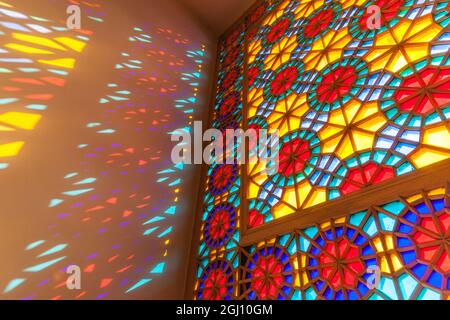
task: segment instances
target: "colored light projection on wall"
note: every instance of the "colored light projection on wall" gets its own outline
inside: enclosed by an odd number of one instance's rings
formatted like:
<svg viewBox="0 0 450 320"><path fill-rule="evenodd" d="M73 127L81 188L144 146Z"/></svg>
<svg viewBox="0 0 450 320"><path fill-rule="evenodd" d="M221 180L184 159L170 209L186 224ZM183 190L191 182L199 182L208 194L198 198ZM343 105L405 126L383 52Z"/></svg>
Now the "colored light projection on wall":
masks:
<svg viewBox="0 0 450 320"><path fill-rule="evenodd" d="M450 252L447 244L449 235L449 190L441 188L379 206L375 204L367 210L304 228L293 226L292 233L243 248L239 241L241 204L248 213L247 228L256 228L274 220L434 164L450 157L450 83L449 72L450 22L449 1L367 1L288 0L282 1L261 1L246 18L223 37L220 44L218 80L213 126L217 128L242 126L246 129L277 129L281 132L280 165L277 175L264 176L264 163L248 165L241 182L240 168L228 165L210 167L207 172L194 293L194 298L202 300L227 299L290 299L303 300L326 299L449 299ZM382 27L378 30L368 30L366 9L376 3L382 10ZM246 198L241 200L240 185L246 186ZM371 283L378 270L381 275L378 283ZM246 53L241 67L242 46Z"/></svg>
<svg viewBox="0 0 450 320"><path fill-rule="evenodd" d="M281 135L280 164L277 174L268 177L261 170L262 162L248 166L249 227L253 228L280 218L411 172L449 158L450 154L450 62L449 57L450 39L448 1L285 1L249 33L247 86L248 127L278 129ZM367 29L367 6L378 3L382 12L382 27L378 30Z"/></svg>
<svg viewBox="0 0 450 320"><path fill-rule="evenodd" d="M100 5L92 1L79 4L93 23L85 23L88 29L70 31L63 24L20 11L11 4L3 1L0 4L0 79L1 85L0 94L0 170L8 168L14 158L19 155L29 136L38 125L47 108L51 107L57 89L65 86L67 78L76 65L77 60L83 52L93 33L97 23L102 21L103 14L99 11ZM78 3L74 1L70 3Z"/></svg>
<svg viewBox="0 0 450 320"><path fill-rule="evenodd" d="M97 103L98 116L86 122L84 130L89 132L89 138L75 146L79 151L79 166L63 177L67 183L66 189L49 201L49 208L56 217L54 223L48 227L52 238L47 236L26 246L30 263L17 278L11 280L4 290L3 294L21 295L23 299L81 299L126 298L132 293L150 285L157 278L163 277L168 263L167 259L179 206L183 201L179 197L185 175L183 166L174 166L170 160L170 153L165 152L172 131L182 126L189 129L198 101L198 94L206 50L204 45L195 43L170 29L158 28L149 23L135 28L130 34L125 51L121 53L114 67L114 80L105 87L105 93ZM82 271L82 291L70 291L66 289L67 269L71 265L79 265ZM156 185L163 196L155 197L149 190ZM160 97L163 105L154 105L154 96ZM178 47L177 53L171 53L167 48ZM69 224L71 233L62 233Z"/></svg>
<svg viewBox="0 0 450 320"><path fill-rule="evenodd" d="M243 276L240 282L242 298L248 299L345 300L431 300L448 299L450 290L450 252L447 244L450 226L449 197L444 187L366 210L354 214L329 221L247 248L242 255ZM381 271L379 280L375 280L375 270Z"/></svg>

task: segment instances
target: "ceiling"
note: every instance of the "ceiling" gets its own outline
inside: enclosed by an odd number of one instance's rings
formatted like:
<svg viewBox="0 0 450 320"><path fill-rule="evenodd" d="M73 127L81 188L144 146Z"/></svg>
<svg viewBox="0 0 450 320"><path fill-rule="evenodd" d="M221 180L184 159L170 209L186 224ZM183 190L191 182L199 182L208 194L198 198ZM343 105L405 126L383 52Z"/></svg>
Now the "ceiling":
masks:
<svg viewBox="0 0 450 320"><path fill-rule="evenodd" d="M236 20L240 18L243 14L256 0L177 0L181 3L188 7L193 13L205 26L209 28L214 35L218 36L225 32Z"/></svg>

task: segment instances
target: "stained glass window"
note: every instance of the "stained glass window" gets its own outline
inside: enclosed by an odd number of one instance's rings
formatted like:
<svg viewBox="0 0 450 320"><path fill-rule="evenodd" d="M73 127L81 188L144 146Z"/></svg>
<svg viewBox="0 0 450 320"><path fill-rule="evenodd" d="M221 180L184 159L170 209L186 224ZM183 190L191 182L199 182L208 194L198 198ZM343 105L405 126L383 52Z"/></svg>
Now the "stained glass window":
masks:
<svg viewBox="0 0 450 320"><path fill-rule="evenodd" d="M243 275L239 282L243 299L344 300L367 299L372 300L427 299L447 299L450 286L449 274L450 268L450 258L446 242L449 234L450 220L448 201L444 187L403 199L398 200L312 226L245 248L242 253L242 261ZM379 279L375 281L375 273L379 271Z"/></svg>
<svg viewBox="0 0 450 320"><path fill-rule="evenodd" d="M237 165L227 164L214 164L208 167L206 184L204 191L201 221L200 239L201 244L198 248L198 255L197 280L195 286L197 299L218 300L236 298L237 268L239 264L238 255L240 216L240 190L241 184L240 169ZM214 118L212 122L213 127L219 129L225 134L227 129L235 129L242 126L242 87L244 56L243 46L244 42L244 29L239 25L229 33L220 43L219 64L215 103L213 114Z"/></svg>
<svg viewBox="0 0 450 320"><path fill-rule="evenodd" d="M248 168L249 225L254 227L319 204L339 198L364 188L411 172L449 158L450 134L448 126L450 113L449 20L446 2L435 1L428 4L417 1L284 1L250 33L248 47L248 71L247 119L249 125L259 121L259 126L279 130L281 137L279 173L271 177L266 176L258 163ZM381 8L382 24L379 30L367 29L367 6L375 4ZM267 209L260 213L257 206Z"/></svg>
<svg viewBox="0 0 450 320"><path fill-rule="evenodd" d="M447 299L449 287L449 250L442 239L448 238L448 197L444 188L381 205L375 201L369 209L356 213L339 214L333 207L334 203L356 202L370 190L383 195L383 187L409 183L403 178L436 168L450 158L450 1L390 0L367 1L363 0L284 0L278 1L258 1L245 18L233 26L220 40L218 74L212 126L220 129L233 128L278 131L280 135L279 167L275 175L268 175L263 161L240 166L226 165L211 166L207 171L204 189L195 295L199 299ZM274 236L277 221L292 221L291 231ZM374 5L380 10L380 26L373 26L373 14L368 8ZM382 200L399 198L391 190ZM322 209L322 213L315 221L311 216ZM303 223L302 215L316 223ZM447 166L442 175L450 181ZM376 285L369 284L376 275Z"/></svg>

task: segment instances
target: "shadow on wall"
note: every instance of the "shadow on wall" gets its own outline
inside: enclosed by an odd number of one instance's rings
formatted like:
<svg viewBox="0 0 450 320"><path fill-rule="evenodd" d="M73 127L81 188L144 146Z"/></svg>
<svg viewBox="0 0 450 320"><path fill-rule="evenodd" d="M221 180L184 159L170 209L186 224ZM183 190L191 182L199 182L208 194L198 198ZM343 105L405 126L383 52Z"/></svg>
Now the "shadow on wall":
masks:
<svg viewBox="0 0 450 320"><path fill-rule="evenodd" d="M172 1L153 3L139 1L131 8L98 0L82 3L82 29L70 31L65 26L65 9L69 1L38 0L31 5L26 1L0 1L0 176L0 231L2 235L0 246L0 280L0 297L6 299L121 299L182 298L192 223L192 210L197 184L197 169L173 165L170 160L171 145L169 133L204 117L206 108L202 96L206 94L211 61L208 51L211 41ZM67 289L67 268L72 265L79 267L81 289L72 290Z"/></svg>

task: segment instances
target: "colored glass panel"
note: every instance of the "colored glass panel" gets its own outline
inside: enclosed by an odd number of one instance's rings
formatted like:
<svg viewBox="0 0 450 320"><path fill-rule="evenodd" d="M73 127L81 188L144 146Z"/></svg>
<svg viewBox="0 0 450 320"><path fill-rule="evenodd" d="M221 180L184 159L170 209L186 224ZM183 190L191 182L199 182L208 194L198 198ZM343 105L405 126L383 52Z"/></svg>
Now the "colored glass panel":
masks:
<svg viewBox="0 0 450 320"><path fill-rule="evenodd" d="M262 20L249 28L245 81L249 87L245 97L247 109L244 117L249 127L259 119L264 119L264 127L280 132L280 170L272 176L267 176L260 163L247 165L248 227L254 228L269 222L347 195L368 187L426 167L449 158L450 77L448 1L425 3L418 1L377 1L382 16L380 28L372 30L368 25L370 18L366 11L372 1L283 1ZM255 211L255 202L265 208L264 213Z"/></svg>
<svg viewBox="0 0 450 320"><path fill-rule="evenodd" d="M449 299L448 216L448 191L443 188L369 208L363 211L300 229L293 225L291 233L239 249L228 250L224 245L232 232L240 233L239 217L234 230L234 213L241 214L241 205L246 213L245 230L259 227L281 218L360 191L366 188L427 167L450 157L450 114L449 59L450 37L449 1L383 0L376 1L282 0L259 2L244 20L224 36L219 47L219 66L213 127L276 130L280 133L280 161L278 171L269 177L262 162L249 164L241 169L212 166L207 171L196 286L196 299L235 299L352 300ZM370 5L377 5L381 12L380 28L370 27L371 15L367 10ZM230 228L215 228L211 236L211 225L220 220L216 215L225 208L229 211L221 224ZM230 173L238 171L243 177L244 199L239 199L241 182ZM220 279L215 295L211 294L212 280L205 284L207 278ZM235 201L231 211L228 204L221 203L223 198ZM238 235L231 246L240 246ZM211 242L220 249L210 251ZM234 184L236 193L226 190ZM211 277L211 269L221 269ZM216 175L224 179L216 183ZM230 265L234 271L224 272Z"/></svg>
<svg viewBox="0 0 450 320"><path fill-rule="evenodd" d="M262 243L244 248L241 253L242 276L239 280L241 299L258 300L262 299L323 300L436 300L448 298L449 286L449 249L448 244L450 220L448 196L444 188L440 188L404 199L397 200L381 205L376 205L367 210L325 221L293 232Z"/></svg>

